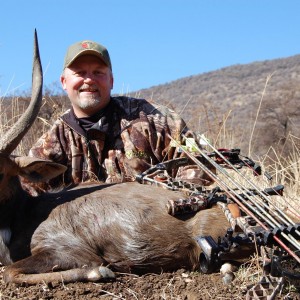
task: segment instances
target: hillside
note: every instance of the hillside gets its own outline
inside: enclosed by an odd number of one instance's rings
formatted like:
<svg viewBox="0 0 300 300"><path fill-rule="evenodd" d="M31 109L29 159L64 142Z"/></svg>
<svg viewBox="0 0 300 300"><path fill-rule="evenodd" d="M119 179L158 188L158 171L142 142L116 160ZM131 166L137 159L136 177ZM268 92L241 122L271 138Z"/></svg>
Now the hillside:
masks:
<svg viewBox="0 0 300 300"><path fill-rule="evenodd" d="M241 148L243 154L256 158L267 153L271 146L279 150L289 151L290 141L300 144L300 54L291 57L228 67L218 70L184 78L165 84L156 86L131 93L131 95L146 98L170 106L179 113L186 121L189 127L199 133L203 133L220 147L236 147ZM61 112L70 106L69 99L64 95L51 95L51 88L45 86L44 103L39 118L31 131L33 135L27 135L27 140L22 142L24 154L40 134L49 127L52 122ZM19 97L15 99L6 99L14 102L1 100L0 107L2 112L1 117L2 131L11 126L29 102L28 97ZM249 155L249 143L251 139L251 151ZM256 116L259 111L256 121Z"/></svg>
<svg viewBox="0 0 300 300"><path fill-rule="evenodd" d="M288 148L285 143L288 136L300 137L300 55L290 57L241 65L235 65L218 70L184 78L165 84L142 90L132 94L166 104L172 107L181 114L191 128L208 136L213 139L218 135L218 145L226 147L241 147L243 151L248 153L250 136L254 127L253 137L251 144L251 155L264 155L271 145L277 149ZM218 133L226 118L225 128L227 138L224 142L225 133ZM257 122L255 122L256 116L259 111ZM296 143L300 139L293 138Z"/></svg>

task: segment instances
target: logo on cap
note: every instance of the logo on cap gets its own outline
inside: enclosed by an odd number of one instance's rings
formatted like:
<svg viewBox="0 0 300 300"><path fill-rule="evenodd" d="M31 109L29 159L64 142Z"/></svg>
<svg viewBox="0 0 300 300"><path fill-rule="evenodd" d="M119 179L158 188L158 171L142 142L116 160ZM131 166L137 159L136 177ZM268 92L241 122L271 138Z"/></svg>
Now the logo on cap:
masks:
<svg viewBox="0 0 300 300"><path fill-rule="evenodd" d="M84 42L81 44L82 48L87 48L85 49L89 48L89 44L85 42Z"/></svg>

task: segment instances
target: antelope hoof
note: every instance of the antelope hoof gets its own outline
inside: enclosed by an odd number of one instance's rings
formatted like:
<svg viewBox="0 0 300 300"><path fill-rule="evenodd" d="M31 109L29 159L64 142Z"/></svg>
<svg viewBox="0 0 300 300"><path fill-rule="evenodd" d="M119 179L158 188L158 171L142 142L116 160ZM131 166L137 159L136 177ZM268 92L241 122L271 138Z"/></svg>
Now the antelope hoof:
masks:
<svg viewBox="0 0 300 300"><path fill-rule="evenodd" d="M115 275L113 271L112 272L109 268L102 266L99 267L99 272L101 276L101 278L108 279L115 279Z"/></svg>
<svg viewBox="0 0 300 300"><path fill-rule="evenodd" d="M223 264L220 270L221 275L223 283L226 285L227 285L231 284L235 277L234 273L235 269L231 264L227 263L226 263L224 264Z"/></svg>
<svg viewBox="0 0 300 300"><path fill-rule="evenodd" d="M87 274L87 280L93 282L95 282L103 280L115 279L115 274L109 268L102 266L91 269Z"/></svg>

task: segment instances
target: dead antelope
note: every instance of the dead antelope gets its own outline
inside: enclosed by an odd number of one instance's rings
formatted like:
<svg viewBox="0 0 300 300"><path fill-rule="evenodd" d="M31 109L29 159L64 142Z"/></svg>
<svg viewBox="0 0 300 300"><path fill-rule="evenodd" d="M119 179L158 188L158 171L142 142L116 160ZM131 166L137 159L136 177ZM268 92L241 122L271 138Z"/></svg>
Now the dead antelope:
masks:
<svg viewBox="0 0 300 300"><path fill-rule="evenodd" d="M181 268L195 270L199 268L200 247L194 238L199 235L210 235L214 238L224 235L228 226L224 213L217 207L201 211L188 220L181 220L168 214L166 207L167 200L180 198L183 194L157 187L135 183L128 183L113 185L83 185L74 189L54 194L45 194L38 197L32 197L22 189L18 176L23 176L31 180L47 180L66 169L62 166L49 162L23 157L9 157L36 117L41 102L42 74L36 37L35 35L35 45L32 100L27 111L14 127L0 141L0 263L7 265L3 278L7 282L34 284L40 282L50 282L63 280L64 282L81 281L95 281L108 277L114 277L113 271L138 273L171 271Z"/></svg>

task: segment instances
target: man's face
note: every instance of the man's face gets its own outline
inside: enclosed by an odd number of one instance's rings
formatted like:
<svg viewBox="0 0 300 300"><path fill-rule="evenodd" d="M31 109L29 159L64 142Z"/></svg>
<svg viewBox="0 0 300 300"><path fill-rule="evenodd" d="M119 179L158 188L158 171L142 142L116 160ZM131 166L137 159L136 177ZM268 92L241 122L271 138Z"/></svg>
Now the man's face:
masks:
<svg viewBox="0 0 300 300"><path fill-rule="evenodd" d="M77 58L70 66L65 69L61 78L62 88L66 91L71 102L76 116L79 117L87 117L93 115L103 108L109 103L111 90L113 87L113 76L111 71L100 58L92 55L85 55Z"/></svg>

